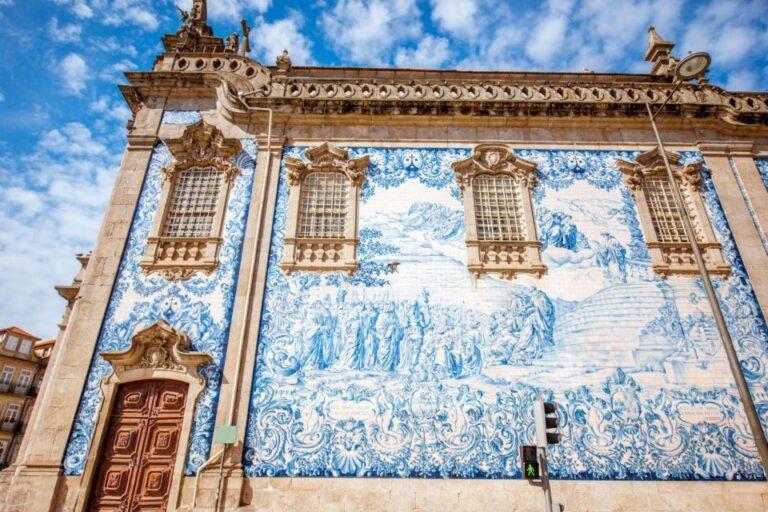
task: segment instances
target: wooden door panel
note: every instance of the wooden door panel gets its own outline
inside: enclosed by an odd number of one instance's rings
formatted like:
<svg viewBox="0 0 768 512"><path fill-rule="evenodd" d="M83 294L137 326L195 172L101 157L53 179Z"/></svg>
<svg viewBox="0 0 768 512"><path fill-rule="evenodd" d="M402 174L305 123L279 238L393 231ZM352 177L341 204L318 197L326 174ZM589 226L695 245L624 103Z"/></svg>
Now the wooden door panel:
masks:
<svg viewBox="0 0 768 512"><path fill-rule="evenodd" d="M152 380L131 383L120 386L111 418L101 462L92 493L91 509L99 511L138 511L161 512L166 510L179 444L187 392L187 384L173 381Z"/></svg>

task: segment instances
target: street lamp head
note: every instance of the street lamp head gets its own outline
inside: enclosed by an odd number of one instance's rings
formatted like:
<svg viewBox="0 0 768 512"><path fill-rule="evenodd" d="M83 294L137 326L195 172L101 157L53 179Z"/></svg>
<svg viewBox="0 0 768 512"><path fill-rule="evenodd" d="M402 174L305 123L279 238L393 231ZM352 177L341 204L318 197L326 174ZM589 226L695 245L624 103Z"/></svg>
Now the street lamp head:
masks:
<svg viewBox="0 0 768 512"><path fill-rule="evenodd" d="M675 69L675 77L682 81L690 80L702 77L706 72L711 62L711 58L709 54L705 52L696 52L688 55L679 62Z"/></svg>

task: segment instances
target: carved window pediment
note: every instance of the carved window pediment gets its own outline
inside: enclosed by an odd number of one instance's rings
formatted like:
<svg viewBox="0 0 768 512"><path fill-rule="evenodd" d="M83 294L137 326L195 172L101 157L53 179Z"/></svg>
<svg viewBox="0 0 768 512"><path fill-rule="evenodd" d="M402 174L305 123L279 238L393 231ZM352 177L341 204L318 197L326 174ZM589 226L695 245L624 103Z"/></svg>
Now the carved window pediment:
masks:
<svg viewBox="0 0 768 512"><path fill-rule="evenodd" d="M229 160L243 150L238 140L225 138L219 129L201 120L186 129L180 138L165 141L176 160L162 170L165 177L162 188L158 207L141 266L146 272L158 272L167 279L178 280L187 279L199 271L210 273L217 267L225 212L230 189L240 169Z"/></svg>
<svg viewBox="0 0 768 512"><path fill-rule="evenodd" d="M304 152L306 160L289 157L285 158L289 188L288 213L284 251L280 267L289 274L294 271L343 271L351 274L357 270L358 220L358 206L360 191L365 179L365 171L371 162L368 156L350 159L349 153L328 143Z"/></svg>
<svg viewBox="0 0 768 512"><path fill-rule="evenodd" d="M484 144L476 147L471 157L453 164L456 179L463 197L468 251L468 268L476 277L485 274L493 274L509 279L521 273L528 273L540 276L545 272L546 268L542 261L533 211L532 190L536 183L536 164L517 157L511 148L498 144Z"/></svg>
<svg viewBox="0 0 768 512"><path fill-rule="evenodd" d="M163 370L187 373L197 377L199 368L211 362L211 356L206 353L190 351L190 339L185 335L162 320L134 335L131 340L131 345L127 350L112 352L105 352L100 355L111 364L116 371L125 371L137 369Z"/></svg>
<svg viewBox="0 0 768 512"><path fill-rule="evenodd" d="M630 188L635 199L641 224L647 243L654 271L663 277L671 275L698 275L698 268L675 201L672 186L669 182L665 166L658 147L636 157L635 161L617 160L617 166L624 175L625 184ZM687 215L691 222L697 242L704 258L707 269L711 274L726 276L730 273L730 268L723 259L721 245L717 240L708 217L701 192L702 180L701 171L703 165L700 161L681 165L681 155L667 151L666 155L679 186Z"/></svg>

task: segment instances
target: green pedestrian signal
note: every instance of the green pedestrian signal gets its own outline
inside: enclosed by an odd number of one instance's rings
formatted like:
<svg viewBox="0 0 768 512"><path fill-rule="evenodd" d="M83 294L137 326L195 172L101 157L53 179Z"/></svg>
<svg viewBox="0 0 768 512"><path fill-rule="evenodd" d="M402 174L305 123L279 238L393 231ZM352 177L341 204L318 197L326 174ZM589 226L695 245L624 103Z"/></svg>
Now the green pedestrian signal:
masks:
<svg viewBox="0 0 768 512"><path fill-rule="evenodd" d="M523 474L524 478L533 480L541 478L537 450L537 446L528 445L520 446L520 451Z"/></svg>

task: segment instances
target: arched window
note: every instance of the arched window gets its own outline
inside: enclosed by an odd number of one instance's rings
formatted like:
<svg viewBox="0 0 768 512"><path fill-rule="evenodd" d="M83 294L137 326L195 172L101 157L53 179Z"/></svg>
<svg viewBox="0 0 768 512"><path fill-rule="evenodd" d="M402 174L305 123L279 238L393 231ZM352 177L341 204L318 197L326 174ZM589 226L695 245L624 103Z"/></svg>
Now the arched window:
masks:
<svg viewBox="0 0 768 512"><path fill-rule="evenodd" d="M288 215L281 268L287 273L299 270L324 272L343 271L351 274L357 269L358 219L358 204L361 188L365 178L365 170L369 164L368 156L350 160L348 152L325 143L317 148L310 149L305 152L307 160L285 157L285 164L288 171L287 177L290 186L288 198Z"/></svg>
<svg viewBox="0 0 768 512"><path fill-rule="evenodd" d="M546 269L541 260L540 247L534 218L531 191L535 184L535 174L536 164L517 158L512 150L503 145L485 144L476 147L471 158L452 164L464 201L468 268L474 277L489 273L498 275L503 278L512 278L521 273L528 273L540 276Z"/></svg>

